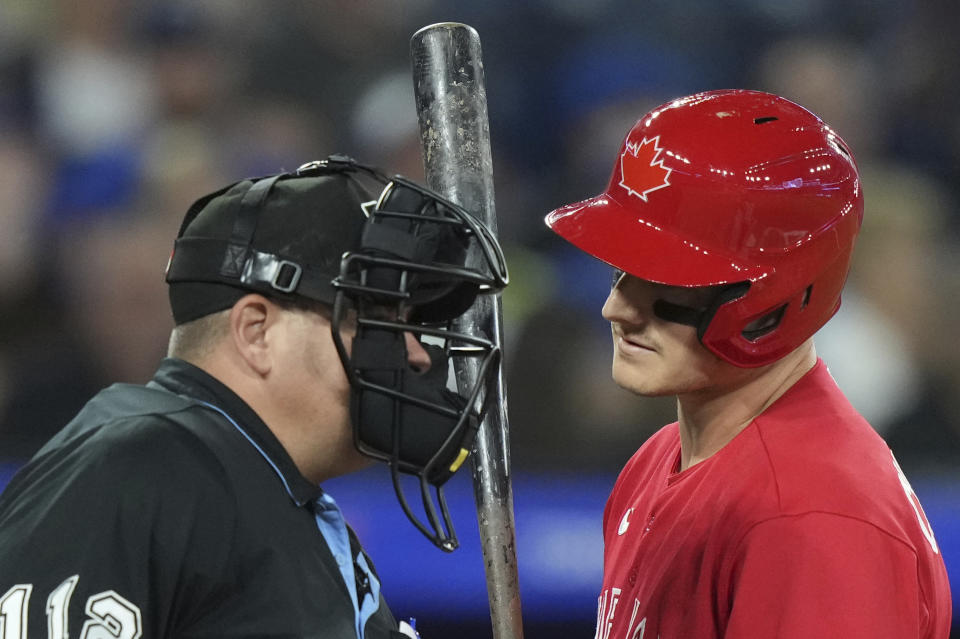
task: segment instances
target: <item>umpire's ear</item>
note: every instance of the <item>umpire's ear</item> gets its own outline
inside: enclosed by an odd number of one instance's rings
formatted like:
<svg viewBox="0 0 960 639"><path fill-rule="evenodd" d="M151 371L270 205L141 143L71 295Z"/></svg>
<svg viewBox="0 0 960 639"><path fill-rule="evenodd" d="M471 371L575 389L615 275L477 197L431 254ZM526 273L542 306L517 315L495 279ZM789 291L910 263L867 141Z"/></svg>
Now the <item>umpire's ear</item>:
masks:
<svg viewBox="0 0 960 639"><path fill-rule="evenodd" d="M282 310L262 295L256 294L247 294L234 304L229 314L230 341L235 349L235 353L252 371L261 376L267 375L274 366L273 358L274 354L270 348L274 338L272 334L281 320Z"/></svg>

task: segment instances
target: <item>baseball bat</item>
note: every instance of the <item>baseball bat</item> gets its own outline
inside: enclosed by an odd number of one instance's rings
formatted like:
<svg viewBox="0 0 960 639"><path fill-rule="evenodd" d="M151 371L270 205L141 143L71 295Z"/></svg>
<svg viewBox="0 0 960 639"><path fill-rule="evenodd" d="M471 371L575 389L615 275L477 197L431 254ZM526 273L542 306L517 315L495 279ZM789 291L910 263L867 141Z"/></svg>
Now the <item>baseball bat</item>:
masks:
<svg viewBox="0 0 960 639"><path fill-rule="evenodd" d="M427 185L475 215L496 235L497 231L489 126L480 39L473 27L458 23L440 23L423 27L412 36L411 43L414 89ZM522 639L522 629L516 556L512 490L510 476L505 384L501 368L490 404L479 430L471 459L475 499L483 554L494 639ZM502 346L502 314L499 295L481 295L465 315L455 321L455 327L468 333L484 335L498 346ZM461 391L472 388L478 377L478 363L472 358L460 358L455 371Z"/></svg>

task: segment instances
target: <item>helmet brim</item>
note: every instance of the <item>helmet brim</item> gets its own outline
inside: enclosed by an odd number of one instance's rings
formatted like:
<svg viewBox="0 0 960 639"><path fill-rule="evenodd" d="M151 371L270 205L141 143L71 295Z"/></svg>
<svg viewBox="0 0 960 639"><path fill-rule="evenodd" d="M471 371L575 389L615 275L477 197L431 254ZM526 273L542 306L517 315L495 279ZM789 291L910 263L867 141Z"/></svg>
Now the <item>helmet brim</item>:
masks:
<svg viewBox="0 0 960 639"><path fill-rule="evenodd" d="M575 246L593 256L619 269L646 280L673 286L708 286L756 280L769 270L761 266L747 265L728 256L707 250L635 215L635 210L627 209L608 194L602 194L595 197L555 209L546 216L545 221L548 227Z"/></svg>

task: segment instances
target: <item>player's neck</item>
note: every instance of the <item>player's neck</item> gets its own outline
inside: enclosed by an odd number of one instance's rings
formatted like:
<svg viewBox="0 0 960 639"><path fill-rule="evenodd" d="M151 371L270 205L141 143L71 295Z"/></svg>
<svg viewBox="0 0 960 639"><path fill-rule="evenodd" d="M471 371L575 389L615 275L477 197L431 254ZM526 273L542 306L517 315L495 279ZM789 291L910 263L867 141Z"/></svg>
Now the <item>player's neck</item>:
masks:
<svg viewBox="0 0 960 639"><path fill-rule="evenodd" d="M761 373L733 386L726 386L678 396L678 418L681 442L680 471L684 470L707 459L719 451L784 393L816 364L817 358L812 339L792 353L766 368Z"/></svg>

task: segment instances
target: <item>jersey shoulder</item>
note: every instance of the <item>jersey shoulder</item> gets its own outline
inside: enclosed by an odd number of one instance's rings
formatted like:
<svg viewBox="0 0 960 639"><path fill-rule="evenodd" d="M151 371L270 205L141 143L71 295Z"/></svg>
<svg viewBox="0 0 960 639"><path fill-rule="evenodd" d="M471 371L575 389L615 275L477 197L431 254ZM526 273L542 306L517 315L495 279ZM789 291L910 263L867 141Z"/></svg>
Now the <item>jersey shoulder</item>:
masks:
<svg viewBox="0 0 960 639"><path fill-rule="evenodd" d="M111 625L111 633L121 636L118 628L128 622L143 630L144 636L169 636L165 629L238 579L235 557L239 500L211 443L197 433L220 428L216 415L163 390L131 386L112 386L94 397L78 415L19 471L0 497L0 592L19 586L40 593L72 593L75 604L70 606L70 625L82 624L92 602L113 601L130 613ZM23 602L33 627L42 627L45 606Z"/></svg>
<svg viewBox="0 0 960 639"><path fill-rule="evenodd" d="M755 421L756 435L765 456L766 472L775 489L778 513L787 516L813 512L832 514L861 521L902 539L910 536L903 523L914 519L912 502L915 498L892 453L882 438L851 405L821 362L818 366Z"/></svg>
<svg viewBox="0 0 960 639"><path fill-rule="evenodd" d="M160 389L129 385L114 385L98 394L16 474L0 498L0 526L11 502L53 504L59 497L96 508L113 501L130 501L131 512L141 511L149 504L165 498L188 505L190 494L206 495L221 500L231 498L231 484L216 448L205 434L222 428L217 418L191 401Z"/></svg>

